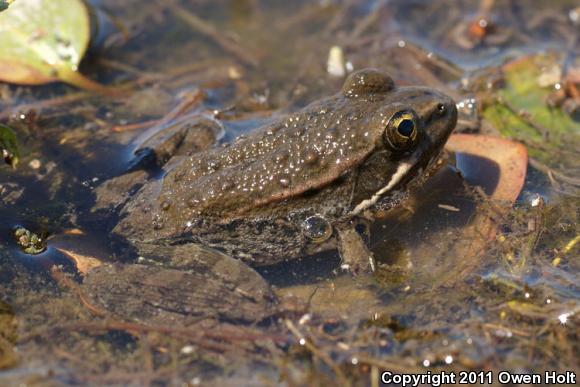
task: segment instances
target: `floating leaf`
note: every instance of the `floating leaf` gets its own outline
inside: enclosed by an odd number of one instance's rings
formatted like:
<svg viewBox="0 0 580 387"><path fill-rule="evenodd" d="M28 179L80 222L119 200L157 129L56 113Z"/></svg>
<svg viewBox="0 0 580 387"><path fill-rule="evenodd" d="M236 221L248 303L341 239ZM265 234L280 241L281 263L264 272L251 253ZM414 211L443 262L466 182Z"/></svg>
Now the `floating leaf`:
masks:
<svg viewBox="0 0 580 387"><path fill-rule="evenodd" d="M552 164L555 152L577 148L580 131L580 125L569 115L560 108L553 108L548 105L547 101L551 93L560 88L561 58L554 54L539 54L521 58L503 66L505 77L505 86L496 92L497 102L487 106L483 112L484 117L505 136L523 141L530 146L530 152L532 156L539 159L548 164ZM571 155L567 158L575 159L575 155Z"/></svg>
<svg viewBox="0 0 580 387"><path fill-rule="evenodd" d="M18 0L0 15L0 80L16 84L37 85L60 80L82 88L106 94L112 92L107 88L89 79L77 72L79 64L88 46L90 38L90 18L88 9L82 0Z"/></svg>
<svg viewBox="0 0 580 387"><path fill-rule="evenodd" d="M525 146L519 143L510 140L499 138L480 135L460 134L454 134L449 139L446 145L447 149L455 153L461 153L479 157L491 160L499 167L499 179L494 189L490 194L490 198L499 201L514 203L523 188L527 171L528 152ZM486 168L482 164L479 168ZM483 170L479 173L483 175Z"/></svg>
<svg viewBox="0 0 580 387"><path fill-rule="evenodd" d="M75 264L76 268L81 274L85 275L92 269L101 266L102 262L98 258L86 255L84 255L72 250L68 250L61 248L56 249L61 252L67 256Z"/></svg>
<svg viewBox="0 0 580 387"><path fill-rule="evenodd" d="M0 154L7 164L8 164L15 168L18 163L19 159L19 152L17 144L16 137L15 133L8 127L0 124Z"/></svg>
<svg viewBox="0 0 580 387"><path fill-rule="evenodd" d="M506 86L499 91L499 96L516 109L516 113L521 110L529 113L529 120L548 129L551 135L556 135L564 133L579 129L578 123L574 122L571 117L561 110L550 108L546 102L547 98L556 86L561 87L558 82L560 81L560 58L554 55L541 54L534 56L525 57L507 64L504 68ZM536 140L542 140L542 135L537 128L533 127L505 107L500 104L492 106L484 112L485 117L497 126L500 131L507 135L514 136L518 134L529 136Z"/></svg>

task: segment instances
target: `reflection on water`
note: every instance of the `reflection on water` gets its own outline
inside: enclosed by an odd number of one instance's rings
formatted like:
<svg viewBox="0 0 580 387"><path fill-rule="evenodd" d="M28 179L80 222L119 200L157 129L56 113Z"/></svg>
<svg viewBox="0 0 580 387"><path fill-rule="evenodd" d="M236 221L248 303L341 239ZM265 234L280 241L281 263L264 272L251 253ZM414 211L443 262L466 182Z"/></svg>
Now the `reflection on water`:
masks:
<svg viewBox="0 0 580 387"><path fill-rule="evenodd" d="M327 73L330 48L341 51L344 68L380 67L390 72L398 83L434 86L459 100L473 96L463 89L475 69L498 66L507 58L547 48L564 54L578 37L578 28L570 16L578 6L576 1L485 2L439 1L207 1L155 2L102 0L97 2L118 26L97 44L81 66L84 74L108 84L129 84L127 95L115 100L89 95L61 84L32 87L0 86L0 120L17 130L22 156L18 169L0 168L0 369L19 365L10 371L0 371L0 384L14 384L40 377L69 385L202 383L208 379L243 384L285 381L299 385L309 382L351 379L364 385L373 372L387 368L409 372L445 369L578 369L575 355L578 303L577 269L578 202L533 169L524 189L530 195L541 191L550 203L536 207L521 199L513 210L495 207L468 187L479 186L489 196L500 179L498 166L488 159L457 153L455 162L464 179L452 167L444 167L403 206L373 226L371 245L380 267L373 279L354 279L339 270L340 260L334 252L260 269L289 312L248 327L205 320L188 327L150 327L146 321L110 321L88 303L77 284L83 280L70 257L96 257L103 261L127 261L126 252L108 240L108 229L116 221L114 213L90 213L96 186L128 169L136 142L169 112L177 110L201 89L202 101L188 107L187 114L215 116L226 127L225 142L282 113L296 109L339 89L343 79ZM22 254L11 237L17 224L50 237L48 251L36 256ZM500 233L475 255L472 246L482 240L476 225L484 217L501 225ZM191 25L175 8L176 3L212 27Z"/></svg>

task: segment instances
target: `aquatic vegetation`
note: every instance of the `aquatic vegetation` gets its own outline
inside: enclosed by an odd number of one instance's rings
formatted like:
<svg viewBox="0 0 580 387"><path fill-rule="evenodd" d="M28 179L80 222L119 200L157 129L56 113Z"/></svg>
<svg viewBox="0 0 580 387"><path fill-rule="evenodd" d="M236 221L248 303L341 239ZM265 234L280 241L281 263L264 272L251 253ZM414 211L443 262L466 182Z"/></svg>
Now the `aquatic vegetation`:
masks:
<svg viewBox="0 0 580 387"><path fill-rule="evenodd" d="M382 371L418 374L467 371L579 371L579 218L578 119L574 112L577 87L577 0L517 2L487 0L478 4L453 0L427 1L180 1L104 0L99 2L121 24L88 56L84 45L77 48L85 72L109 85L123 84L123 97L108 98L64 85L43 59L31 54L32 70L51 85L0 84L0 119L12 130L0 129L0 153L19 159L18 169L0 165L0 369L0 385L56 383L68 385L193 384L377 385ZM219 133L201 130L195 140L225 142L339 90L345 74L368 66L387 70L397 85L424 85L463 101L457 128L444 154L399 207L385 213L370 229L355 227L371 248L378 266L374 276L353 278L342 271L340 257L332 252L260 268L261 284L275 295L258 309L235 308L236 300L253 303L252 291L232 280L239 268L221 261L209 266L223 270L213 277L197 267L184 269L185 254L143 254L108 232L118 221L107 206L94 209L93 202L108 198L113 210L134 198L134 182L159 179L166 173L160 167L169 152L164 147L133 162L133 152L153 134L171 144L163 129L175 134L200 118L219 126ZM298 230L307 238L324 243L333 235L332 227L314 215ZM231 307L202 310L209 296ZM105 183L124 172L131 176L115 185ZM0 14L1 18L24 0L17 0ZM81 61L62 61L71 69Z"/></svg>
<svg viewBox="0 0 580 387"><path fill-rule="evenodd" d="M0 153L2 157L6 163L14 168L16 167L19 161L20 155L19 149L17 143L16 135L12 129L4 125L0 124Z"/></svg>
<svg viewBox="0 0 580 387"><path fill-rule="evenodd" d="M0 33L3 37L0 41L0 80L12 83L34 85L43 84L60 80L86 89L104 93L109 92L105 87L85 77L78 72L79 65L88 47L90 39L90 18L86 3L80 0L18 0L0 15Z"/></svg>

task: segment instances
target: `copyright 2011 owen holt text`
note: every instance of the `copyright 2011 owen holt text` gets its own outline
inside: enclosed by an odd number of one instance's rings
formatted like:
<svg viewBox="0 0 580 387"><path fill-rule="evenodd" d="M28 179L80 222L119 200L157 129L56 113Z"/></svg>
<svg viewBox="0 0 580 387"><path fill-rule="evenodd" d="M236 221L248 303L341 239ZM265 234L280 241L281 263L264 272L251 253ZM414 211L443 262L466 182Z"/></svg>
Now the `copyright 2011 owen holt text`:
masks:
<svg viewBox="0 0 580 387"><path fill-rule="evenodd" d="M488 371L433 372L429 371L425 373L417 374L405 374L386 371L381 373L381 382L385 384L394 385L399 385L403 387L415 387L421 385L430 385L434 387L449 384L463 384L467 385L482 384L492 384L494 383L516 385L553 385L576 384L576 376L575 372L569 371L563 372L547 371L539 373L519 373L507 371L502 371L498 372Z"/></svg>

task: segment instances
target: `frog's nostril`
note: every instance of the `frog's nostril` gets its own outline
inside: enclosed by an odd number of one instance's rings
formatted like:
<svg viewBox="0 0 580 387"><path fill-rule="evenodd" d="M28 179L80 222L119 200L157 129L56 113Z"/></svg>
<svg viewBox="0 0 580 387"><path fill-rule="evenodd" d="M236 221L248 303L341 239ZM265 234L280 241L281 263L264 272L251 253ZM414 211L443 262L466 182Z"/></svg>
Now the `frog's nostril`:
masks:
<svg viewBox="0 0 580 387"><path fill-rule="evenodd" d="M447 112L447 108L446 107L443 103L439 103L437 106L437 112L439 115L443 115Z"/></svg>

